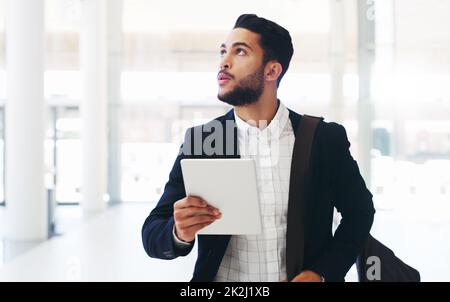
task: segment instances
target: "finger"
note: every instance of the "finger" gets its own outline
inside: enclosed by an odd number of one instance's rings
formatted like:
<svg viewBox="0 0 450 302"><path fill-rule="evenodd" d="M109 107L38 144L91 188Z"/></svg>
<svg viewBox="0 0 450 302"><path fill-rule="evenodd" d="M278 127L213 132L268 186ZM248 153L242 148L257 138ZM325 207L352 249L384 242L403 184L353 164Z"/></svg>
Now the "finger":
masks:
<svg viewBox="0 0 450 302"><path fill-rule="evenodd" d="M201 207L203 208L208 206L207 202L200 198L201 197L193 196L188 196L188 197L179 202L176 203L175 208L179 208L196 207Z"/></svg>
<svg viewBox="0 0 450 302"><path fill-rule="evenodd" d="M180 209L178 208L174 210L174 218L177 220L182 220L190 217L202 215L209 215L218 216L220 215L220 211L212 207L201 208L199 207L189 207L187 208L182 208Z"/></svg>
<svg viewBox="0 0 450 302"><path fill-rule="evenodd" d="M211 215L199 215L201 216L196 216L188 218L179 222L178 226L183 230L188 228L192 226L197 224L201 224L209 222L212 222L216 220L216 217Z"/></svg>
<svg viewBox="0 0 450 302"><path fill-rule="evenodd" d="M215 221L210 221L212 222L208 222L194 225L186 229L187 234L188 233L195 234L200 230L214 222Z"/></svg>
<svg viewBox="0 0 450 302"><path fill-rule="evenodd" d="M183 229L185 229L197 224L200 224L214 221L216 219L214 216L210 215L199 215L201 216L196 216L187 218L181 221L179 221L178 226Z"/></svg>

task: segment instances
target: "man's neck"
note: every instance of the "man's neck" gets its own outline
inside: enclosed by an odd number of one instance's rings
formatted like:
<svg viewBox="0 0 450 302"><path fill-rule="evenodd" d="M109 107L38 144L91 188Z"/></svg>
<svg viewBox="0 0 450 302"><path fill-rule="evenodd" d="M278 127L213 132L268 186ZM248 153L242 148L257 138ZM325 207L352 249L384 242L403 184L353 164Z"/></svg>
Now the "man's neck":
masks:
<svg viewBox="0 0 450 302"><path fill-rule="evenodd" d="M243 106L234 106L235 113L244 121L253 126L256 126L261 129L268 126L273 118L275 117L278 107L278 101L276 95L265 96L263 92L263 94L256 102L249 105Z"/></svg>

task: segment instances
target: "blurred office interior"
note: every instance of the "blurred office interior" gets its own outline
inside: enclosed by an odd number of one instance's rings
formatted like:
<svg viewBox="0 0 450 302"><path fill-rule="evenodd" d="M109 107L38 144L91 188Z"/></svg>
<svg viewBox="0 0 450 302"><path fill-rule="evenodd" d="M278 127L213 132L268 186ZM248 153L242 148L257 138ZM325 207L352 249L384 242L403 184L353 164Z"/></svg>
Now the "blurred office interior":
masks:
<svg viewBox="0 0 450 302"><path fill-rule="evenodd" d="M0 281L187 281L192 273L196 253L170 262L148 258L141 245L140 228L145 218L158 201L187 127L206 122L230 109L216 98L219 47L240 14L251 12L275 21L290 31L295 50L289 69L279 87L279 99L298 113L321 116L344 125L351 143L351 151L371 192L377 212L371 233L391 248L404 261L419 270L424 281L450 281L450 73L450 0L281 0L277 1L135 0L0 0ZM356 282L354 267L345 279Z"/></svg>

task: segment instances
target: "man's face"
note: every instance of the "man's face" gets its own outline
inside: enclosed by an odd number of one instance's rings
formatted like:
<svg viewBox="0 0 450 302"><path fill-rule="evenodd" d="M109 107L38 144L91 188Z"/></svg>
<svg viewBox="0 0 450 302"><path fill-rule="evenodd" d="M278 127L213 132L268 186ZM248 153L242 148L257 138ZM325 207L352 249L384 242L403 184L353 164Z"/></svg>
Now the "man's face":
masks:
<svg viewBox="0 0 450 302"><path fill-rule="evenodd" d="M241 106L250 104L256 102L263 92L264 84L263 51L259 44L259 35L243 28L236 28L231 31L226 40L220 47L220 52L221 58L220 65L220 69L217 77L219 86L218 98L222 101L234 106Z"/></svg>

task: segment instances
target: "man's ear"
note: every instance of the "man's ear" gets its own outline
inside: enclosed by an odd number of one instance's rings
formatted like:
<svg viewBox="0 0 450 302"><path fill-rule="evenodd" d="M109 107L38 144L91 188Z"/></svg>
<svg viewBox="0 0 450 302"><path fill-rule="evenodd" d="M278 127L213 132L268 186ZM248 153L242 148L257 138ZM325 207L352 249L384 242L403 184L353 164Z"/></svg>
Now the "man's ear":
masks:
<svg viewBox="0 0 450 302"><path fill-rule="evenodd" d="M265 71L265 80L268 81L277 81L282 71L282 65L279 63L275 61L270 61L266 64Z"/></svg>

